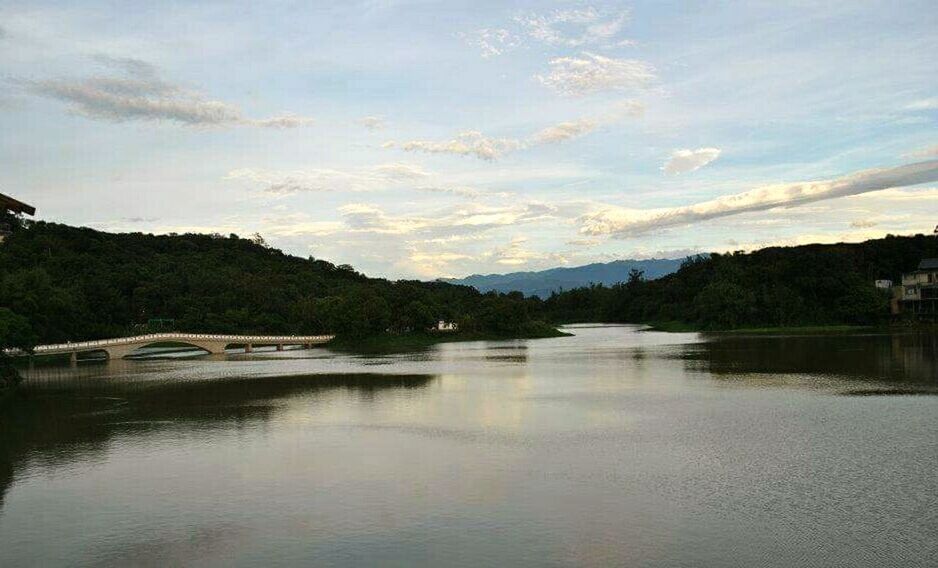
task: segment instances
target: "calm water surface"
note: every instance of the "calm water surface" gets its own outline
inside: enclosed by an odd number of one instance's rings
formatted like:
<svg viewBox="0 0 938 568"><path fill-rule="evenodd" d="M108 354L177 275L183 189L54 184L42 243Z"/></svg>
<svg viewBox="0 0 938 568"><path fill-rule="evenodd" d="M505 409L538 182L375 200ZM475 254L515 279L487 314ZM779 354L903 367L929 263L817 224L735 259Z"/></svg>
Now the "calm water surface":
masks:
<svg viewBox="0 0 938 568"><path fill-rule="evenodd" d="M314 350L44 367L30 371L23 396L0 412L0 565L415 566L937 566L938 554L938 336L932 334L707 338L692 334L641 332L629 326L576 326L575 337L532 341L449 344L423 352L385 357L357 357Z"/></svg>

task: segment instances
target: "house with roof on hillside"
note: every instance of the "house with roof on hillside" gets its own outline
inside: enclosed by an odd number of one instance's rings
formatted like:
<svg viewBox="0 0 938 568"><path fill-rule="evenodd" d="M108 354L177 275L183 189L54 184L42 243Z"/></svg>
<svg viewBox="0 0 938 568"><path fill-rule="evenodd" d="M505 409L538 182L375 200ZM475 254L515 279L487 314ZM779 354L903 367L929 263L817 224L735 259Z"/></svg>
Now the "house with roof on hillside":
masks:
<svg viewBox="0 0 938 568"><path fill-rule="evenodd" d="M921 260L916 270L902 275L902 280L897 299L901 313L909 315L916 319L935 320L938 315L938 258L930 258Z"/></svg>

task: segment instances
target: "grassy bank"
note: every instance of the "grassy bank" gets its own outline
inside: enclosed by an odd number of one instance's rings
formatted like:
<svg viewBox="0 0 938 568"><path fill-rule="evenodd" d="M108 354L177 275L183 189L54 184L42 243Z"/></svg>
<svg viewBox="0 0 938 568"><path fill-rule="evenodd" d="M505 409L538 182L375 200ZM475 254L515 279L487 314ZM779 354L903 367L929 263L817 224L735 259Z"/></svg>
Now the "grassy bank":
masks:
<svg viewBox="0 0 938 568"><path fill-rule="evenodd" d="M385 334L363 338L337 337L324 347L340 352L369 354L380 353L396 353L422 350L441 343L475 341L489 341L523 339L534 339L571 336L573 334L566 333L549 326L538 326L528 329L524 334L506 335L491 333L468 332L391 334Z"/></svg>

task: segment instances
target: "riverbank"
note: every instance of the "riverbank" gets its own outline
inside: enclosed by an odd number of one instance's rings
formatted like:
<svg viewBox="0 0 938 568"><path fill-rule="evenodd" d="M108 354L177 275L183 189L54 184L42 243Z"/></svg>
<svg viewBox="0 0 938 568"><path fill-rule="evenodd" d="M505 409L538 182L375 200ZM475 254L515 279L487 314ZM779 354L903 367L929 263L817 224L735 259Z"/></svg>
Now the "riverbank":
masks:
<svg viewBox="0 0 938 568"><path fill-rule="evenodd" d="M695 332L724 335L781 334L829 334L850 333L874 331L916 330L938 330L938 325L927 323L912 323L875 326L843 325L787 326L731 329L721 330L707 329L694 324L678 321L666 321L664 322L646 322L647 331L656 331L678 333L688 333Z"/></svg>
<svg viewBox="0 0 938 568"><path fill-rule="evenodd" d="M456 332L434 333L386 334L362 338L338 337L323 346L329 349L340 352L369 354L396 353L426 349L437 344L455 342L536 339L573 336L572 334L564 332L552 327L544 325L531 327L525 333L508 335L491 333L469 332Z"/></svg>
<svg viewBox="0 0 938 568"><path fill-rule="evenodd" d="M666 321L664 322L647 322L648 331L657 331L679 333L685 333L696 332L714 334L808 334L845 333L878 329L874 326L840 325L812 326L787 326L731 329L720 330L706 329L701 326L681 321Z"/></svg>

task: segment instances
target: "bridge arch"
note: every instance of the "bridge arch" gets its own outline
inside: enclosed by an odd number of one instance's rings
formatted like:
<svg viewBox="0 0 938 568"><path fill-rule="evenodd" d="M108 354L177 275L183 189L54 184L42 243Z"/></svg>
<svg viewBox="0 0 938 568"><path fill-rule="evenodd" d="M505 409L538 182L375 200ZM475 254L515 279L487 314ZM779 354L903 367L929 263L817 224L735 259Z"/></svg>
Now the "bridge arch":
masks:
<svg viewBox="0 0 938 568"><path fill-rule="evenodd" d="M217 341L185 338L171 339L173 340L161 339L151 340L125 344L108 346L101 348L107 355L108 359L122 359L132 354L139 349L168 342L188 345L205 351L210 354L223 354L229 343L225 341Z"/></svg>

